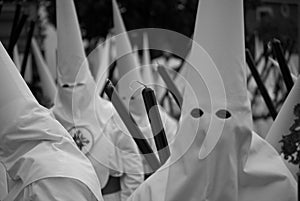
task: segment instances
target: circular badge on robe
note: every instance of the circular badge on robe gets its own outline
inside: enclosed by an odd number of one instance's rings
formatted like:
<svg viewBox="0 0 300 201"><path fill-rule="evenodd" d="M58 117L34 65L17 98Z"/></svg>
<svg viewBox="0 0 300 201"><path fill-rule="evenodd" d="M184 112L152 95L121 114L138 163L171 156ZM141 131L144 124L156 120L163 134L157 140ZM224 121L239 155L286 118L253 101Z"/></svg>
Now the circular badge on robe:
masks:
<svg viewBox="0 0 300 201"><path fill-rule="evenodd" d="M89 130L87 128L78 126L77 127L73 127L70 129L68 131L72 137L78 147L84 154L88 153L91 149L93 145L94 141L93 136Z"/></svg>

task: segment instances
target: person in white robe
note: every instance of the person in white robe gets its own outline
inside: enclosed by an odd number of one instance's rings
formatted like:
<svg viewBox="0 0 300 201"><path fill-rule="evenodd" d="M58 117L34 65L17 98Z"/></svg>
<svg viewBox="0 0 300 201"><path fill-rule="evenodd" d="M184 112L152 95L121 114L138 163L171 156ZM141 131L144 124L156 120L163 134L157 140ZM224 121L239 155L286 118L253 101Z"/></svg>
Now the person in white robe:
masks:
<svg viewBox="0 0 300 201"><path fill-rule="evenodd" d="M297 200L297 185L294 178L272 146L252 131L252 124L250 104L247 92L246 85L243 13L243 0L199 0L194 39L191 54L187 60L190 65L186 79L189 84L185 88L182 112L179 129L174 143L171 149L171 159L138 188L127 201L172 201L176 200L195 201L203 200L216 201L247 201L254 200L293 201Z"/></svg>
<svg viewBox="0 0 300 201"><path fill-rule="evenodd" d="M37 201L41 200L45 201L78 200L86 201L95 200L102 201L101 191L99 191L100 185L93 167L90 162L78 149L73 140L64 128L54 119L49 110L39 105L4 48L0 43L0 63L1 67L0 80L0 142L0 162L3 164L8 176L8 194L2 199L5 201L15 201L28 200Z"/></svg>
<svg viewBox="0 0 300 201"><path fill-rule="evenodd" d="M125 135L121 125L118 125L115 120L118 115L110 102L101 98L97 92L96 84L90 72L85 54L80 30L73 0L56 1L57 10L58 55L57 53L58 65L57 79L58 81L58 91L52 111L55 117L69 132L77 143L79 148L83 151L93 164L100 182L104 200L106 201L113 200L125 200L143 181L141 156L138 154L138 150L133 140L129 135Z"/></svg>

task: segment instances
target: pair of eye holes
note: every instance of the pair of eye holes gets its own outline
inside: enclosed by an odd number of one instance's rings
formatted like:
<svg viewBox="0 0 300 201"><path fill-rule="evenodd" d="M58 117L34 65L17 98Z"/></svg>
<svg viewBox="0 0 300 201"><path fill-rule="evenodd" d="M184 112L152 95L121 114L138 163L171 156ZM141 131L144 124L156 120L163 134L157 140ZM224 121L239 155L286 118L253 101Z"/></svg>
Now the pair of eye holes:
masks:
<svg viewBox="0 0 300 201"><path fill-rule="evenodd" d="M85 85L82 83L77 83L73 85L65 84L62 85L63 88L70 88L79 87Z"/></svg>
<svg viewBox="0 0 300 201"><path fill-rule="evenodd" d="M216 117L217 116L222 119L227 119L231 117L231 113L228 111L224 109L220 109L222 110L218 110L216 113ZM195 108L190 112L192 113L190 113L193 118L199 118L205 113L199 108Z"/></svg>

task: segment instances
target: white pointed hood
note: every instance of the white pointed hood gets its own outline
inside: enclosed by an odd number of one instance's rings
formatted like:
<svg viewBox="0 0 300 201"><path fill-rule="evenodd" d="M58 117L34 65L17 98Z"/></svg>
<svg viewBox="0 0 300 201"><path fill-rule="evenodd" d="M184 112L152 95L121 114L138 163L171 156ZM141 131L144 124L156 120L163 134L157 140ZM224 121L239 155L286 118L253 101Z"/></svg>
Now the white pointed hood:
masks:
<svg viewBox="0 0 300 201"><path fill-rule="evenodd" d="M141 64L139 56L138 47L139 46L135 45L133 47L133 52L132 53L134 57L135 61L135 63L137 63L140 67Z"/></svg>
<svg viewBox="0 0 300 201"><path fill-rule="evenodd" d="M89 68L93 77L95 81L97 80L97 76L100 69L101 62L103 62L103 56L107 43L107 37L105 41L100 40L97 44L95 48L91 51L87 57L89 64Z"/></svg>
<svg viewBox="0 0 300 201"><path fill-rule="evenodd" d="M22 66L21 58L19 53L19 49L17 45L18 44L16 44L13 50L13 60L19 72L21 71L21 64ZM24 79L28 82L31 82L32 80L32 66L30 65L31 63L31 57L29 56L27 61L27 65L25 71Z"/></svg>
<svg viewBox="0 0 300 201"><path fill-rule="evenodd" d="M57 89L53 78L46 64L39 48L36 40L33 37L31 44L32 52L34 56L37 67L38 72L40 77L41 87L43 91L43 95L52 102L50 103L53 104L54 104L54 100L57 92Z"/></svg>
<svg viewBox="0 0 300 201"><path fill-rule="evenodd" d="M108 176L109 159L108 155L112 152L113 146L102 132L107 122L112 116L114 111L111 103L99 97L99 94L96 94L96 86L93 78L89 70L78 22L73 0L57 0L56 3L58 43L58 92L53 109L53 112L57 120L69 131L72 136L76 134L81 134L89 140L82 148L83 152L90 158L94 165L102 186L106 183ZM100 171L96 169L100 167Z"/></svg>
<svg viewBox="0 0 300 201"><path fill-rule="evenodd" d="M149 42L147 33L143 33L143 59L142 66L143 64L142 71L142 77L145 84L150 85L148 84L152 85L155 84L153 76L153 70L154 70L152 65L151 62L150 54L149 49Z"/></svg>
<svg viewBox="0 0 300 201"><path fill-rule="evenodd" d="M45 59L49 68L51 74L54 80L57 80L57 57L57 35L55 27L51 24L47 24L46 29L46 37L44 41L45 51Z"/></svg>
<svg viewBox="0 0 300 201"><path fill-rule="evenodd" d="M13 60L18 70L19 72L21 67L19 52L17 44L16 44L13 50Z"/></svg>
<svg viewBox="0 0 300 201"><path fill-rule="evenodd" d="M117 53L117 69L119 73L119 79L117 84L117 88L121 97L123 100L126 106L129 106L130 99L134 92L141 86L132 82L137 81L141 81L140 73L139 64L135 58L133 53L131 44L127 33L117 4L115 0L112 0L113 10L114 25L115 35L116 33L115 41ZM135 109L140 111L144 109L142 104L135 104ZM126 53L130 53L127 56Z"/></svg>
<svg viewBox="0 0 300 201"><path fill-rule="evenodd" d="M237 201L260 200L287 200L292 201L296 199L296 182L276 152L264 141L255 134L252 134L250 105L247 97L244 53L243 12L242 0L200 0L198 8L194 38L198 45L194 42L190 58L186 61L191 64L187 78L188 84L185 89L180 127L171 150L172 155L169 161L143 184L135 192L127 201L138 200L148 201L152 200L161 201L181 200L192 201L204 200L215 201L224 200Z"/></svg>
<svg viewBox="0 0 300 201"><path fill-rule="evenodd" d="M1 92L0 101L0 162L3 163L13 181L7 200L13 200L25 186L37 180L50 177L64 177L77 179L86 184L98 199L102 199L99 190L100 184L95 178L96 174L90 162L79 152L72 139L61 125L57 121L53 119L49 111L45 108L39 105L35 99L10 58L1 43L0 48L0 65L3 67L0 75L0 94Z"/></svg>
<svg viewBox="0 0 300 201"><path fill-rule="evenodd" d="M96 75L95 80L96 81L98 94L103 90L105 83L105 82L108 77L109 71L109 67L111 63L110 61L110 57L111 41L110 36L108 36L104 43L101 44L101 46L103 46L101 57L101 59L99 63L99 69Z"/></svg>

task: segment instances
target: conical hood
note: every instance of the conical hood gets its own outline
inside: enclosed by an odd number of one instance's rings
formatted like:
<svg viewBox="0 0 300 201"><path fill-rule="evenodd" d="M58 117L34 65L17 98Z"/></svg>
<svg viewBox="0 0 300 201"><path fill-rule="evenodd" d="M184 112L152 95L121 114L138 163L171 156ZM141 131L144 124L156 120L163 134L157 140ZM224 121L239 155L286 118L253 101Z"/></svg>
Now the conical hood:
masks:
<svg viewBox="0 0 300 201"><path fill-rule="evenodd" d="M88 82L88 78L91 76L90 72L88 68L88 64L86 59L82 41L82 37L77 19L77 15L73 1L67 0L65 1L57 1L56 7L57 19L58 48L57 50L58 68L58 83L61 85L67 84L72 86L76 83L84 83Z"/></svg>
<svg viewBox="0 0 300 201"><path fill-rule="evenodd" d="M139 46L135 45L133 47L133 53L132 53L134 57L135 61L135 63L137 63L140 67L141 64L139 56L138 47Z"/></svg>
<svg viewBox="0 0 300 201"><path fill-rule="evenodd" d="M200 46L193 44L190 56L187 60L193 67L187 79L193 88L193 93L195 93L200 107L204 112L212 114L224 109L228 110L239 119L240 124L252 130L252 117L250 103L247 94L244 38L242 0L226 1L214 0L210 1L206 0L201 0L199 4L194 34L194 42ZM203 145L201 151L203 157L207 156L216 144L222 133L216 131L223 126L212 119L210 127ZM192 107L187 110L190 111L196 107L188 102L190 101L185 101L183 108ZM191 96L188 91L185 97ZM202 49L207 54L198 51ZM193 72L194 68L197 72ZM203 97L211 97L209 99Z"/></svg>
<svg viewBox="0 0 300 201"><path fill-rule="evenodd" d="M24 79L27 83L31 83L33 78L33 74L32 63L31 56L29 56L27 62L26 68L25 70ZM23 57L22 59L24 59L24 54ZM23 63L23 60L22 61Z"/></svg>
<svg viewBox="0 0 300 201"><path fill-rule="evenodd" d="M78 21L73 0L56 0L57 10L57 22L58 44L58 92L53 109L53 112L56 118L69 132L74 137L83 137L81 150L90 158L98 175L101 185L105 185L109 172L109 164L110 156L113 151L113 146L103 131L108 121L112 116L114 112L113 107L111 103L99 97L99 94L96 94L96 85L88 67L87 59L86 59Z"/></svg>
<svg viewBox="0 0 300 201"><path fill-rule="evenodd" d="M243 11L242 0L201 0L199 2L194 39L199 45L193 43L191 55L187 62L191 65L186 79L188 83L185 89L180 126L174 143L171 148L171 159L136 190L128 201L137 200L147 201L152 200L160 201L183 200L191 201L202 200L217 201L222 200L235 201L258 200L287 200L291 201L296 199L296 183L278 155L269 145L255 134L252 134L250 105L247 97L244 54Z"/></svg>
<svg viewBox="0 0 300 201"><path fill-rule="evenodd" d="M47 66L41 53L35 38L33 38L31 44L32 50L36 63L38 72L40 77L41 87L43 91L43 96L44 94L45 98L49 99L51 103L49 104L54 104L54 100L57 92L57 89L53 78Z"/></svg>
<svg viewBox="0 0 300 201"><path fill-rule="evenodd" d="M107 38L102 46L104 46L102 51L101 60L99 64L99 69L95 78L97 85L98 94L99 92L100 94L104 87L106 79L108 78L109 68L110 63L111 65L110 58L110 50L111 42L110 38Z"/></svg>
<svg viewBox="0 0 300 201"><path fill-rule="evenodd" d="M184 80L184 77L187 77L188 73L188 71L189 67L185 65L183 65L180 70L178 74L175 78L174 82L181 93L182 94L184 94L184 89L186 85L186 80Z"/></svg>
<svg viewBox="0 0 300 201"><path fill-rule="evenodd" d="M147 33L143 33L143 59L142 66L143 64L142 73L142 77L145 84L149 84L151 85L155 84L153 77L153 70L154 70L152 65L151 62L150 54L149 49L149 42Z"/></svg>
<svg viewBox="0 0 300 201"><path fill-rule="evenodd" d="M100 63L102 59L102 57L104 46L102 45L98 45L92 50L94 51L90 52L88 56L89 68L94 79L95 81L96 79L96 77L99 70Z"/></svg>
<svg viewBox="0 0 300 201"><path fill-rule="evenodd" d="M45 59L49 68L51 74L54 80L57 80L57 33L55 27L51 24L47 24L45 32L46 32L46 38L44 39L45 53Z"/></svg>
<svg viewBox="0 0 300 201"><path fill-rule="evenodd" d="M101 63L102 62L103 64L103 57L105 53L105 48L107 48L108 40L109 35L108 35L105 41L100 40L97 44L95 48L90 52L88 56L89 68L93 77L96 82L98 74L98 73L100 69Z"/></svg>
<svg viewBox="0 0 300 201"><path fill-rule="evenodd" d="M139 70L139 64L134 57L131 44L127 33L117 4L115 0L112 0L113 8L114 28L116 36L116 42L115 40L117 52L117 67L119 74L119 80L117 86L119 93L121 97L124 101L125 105L129 105L130 98L140 85L134 84L131 83L137 80L141 81Z"/></svg>
<svg viewBox="0 0 300 201"><path fill-rule="evenodd" d="M143 63L142 61L143 65L149 65L151 62L150 54L149 49L149 41L147 33L143 33Z"/></svg>
<svg viewBox="0 0 300 201"><path fill-rule="evenodd" d="M61 125L53 119L49 111L45 108L39 105L32 94L1 43L0 48L0 65L3 67L0 75L0 108L0 162L4 164L14 185L7 200L13 200L25 186L37 180L52 177L64 177L77 179L87 185L97 198L101 200L101 195L99 192L100 183L94 179L96 175L92 166L88 160L79 152L72 139Z"/></svg>
<svg viewBox="0 0 300 201"><path fill-rule="evenodd" d="M13 60L18 70L19 72L21 67L19 52L18 47L16 44L13 50Z"/></svg>
<svg viewBox="0 0 300 201"><path fill-rule="evenodd" d="M21 64L22 66L18 47L16 44L13 50L13 60L19 72L21 71ZM28 82L31 82L32 80L32 66L30 65L31 63L31 57L28 57L27 64L25 71L24 79Z"/></svg>

